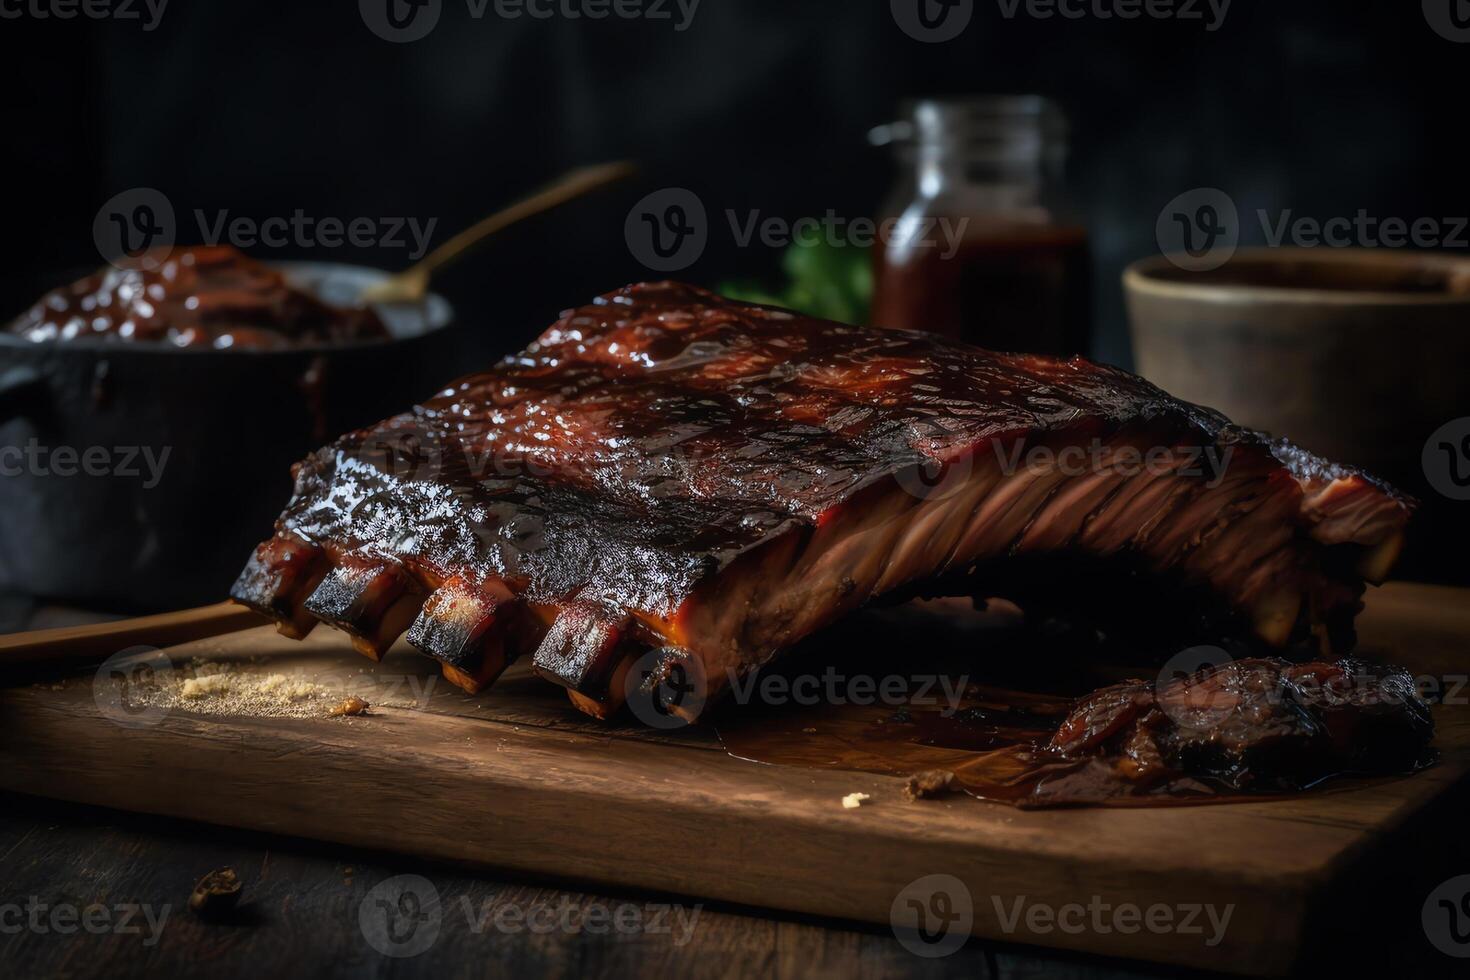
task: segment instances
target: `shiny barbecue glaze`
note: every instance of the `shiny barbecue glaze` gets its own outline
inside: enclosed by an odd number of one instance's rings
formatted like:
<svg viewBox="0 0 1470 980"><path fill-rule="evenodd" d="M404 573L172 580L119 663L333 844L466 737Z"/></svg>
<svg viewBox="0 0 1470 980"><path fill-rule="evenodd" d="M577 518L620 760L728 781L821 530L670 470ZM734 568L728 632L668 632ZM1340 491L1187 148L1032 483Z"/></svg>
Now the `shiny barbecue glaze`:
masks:
<svg viewBox="0 0 1470 980"><path fill-rule="evenodd" d="M530 648L543 637L566 648L537 653L537 665L603 655L628 642L696 652L718 688L727 669L746 669L848 609L897 586L970 568L975 555L914 556L912 543L894 546L892 572L862 576L821 564L824 549L864 562L864 535L900 530L969 477L991 473L1017 449L1083 445L1093 438L1132 449L1231 453L1216 501L1206 473L1179 477L1155 503L1136 504L1108 474L1082 480L1097 497L1050 511L1053 496L1040 496L1016 528L980 517L975 534L1006 534L987 554L1088 547L1109 506L1133 509L1119 542L1094 547L1107 555L1132 549L1160 568L1182 567L1242 607L1281 589L1295 597L1282 616L1281 641L1303 607L1302 629L1328 618L1350 620L1362 581L1325 568L1324 549L1342 544L1356 557L1396 540L1411 504L1366 476L1285 452L1206 409L1179 402L1132 374L1084 361L990 352L928 334L853 327L730 301L694 287L656 282L630 286L567 313L526 350L448 387L412 411L344 437L298 465L294 497L233 594L303 630L316 615L380 644L382 616L439 589L419 617L457 618L453 654L425 647L448 662L515 604ZM1267 530L1211 552L1200 543L1241 514ZM409 632L411 641L445 633L426 623ZM568 671L548 665L544 672L577 689Z"/></svg>
<svg viewBox="0 0 1470 980"><path fill-rule="evenodd" d="M132 342L153 342L188 348L276 348L388 338L388 331L372 309L334 307L291 285L280 272L247 257L231 246L178 247L166 253L151 253L123 262L123 268L110 267L50 292L8 326L10 331L36 342L69 341L85 339Z"/></svg>
<svg viewBox="0 0 1470 980"><path fill-rule="evenodd" d="M427 566L441 577L462 573L519 580L531 600L560 601L573 594L668 617L703 577L774 533L799 524L812 525L861 488L908 466L1082 419L1099 432L1143 420L1160 440L1235 444L1238 454L1270 455L1270 445L1210 411L1175 400L1133 375L1089 362L990 352L922 333L862 329L728 301L688 287L654 284L630 287L567 314L537 341L488 372L460 380L408 414L346 437L304 465L303 486L284 523L313 541L329 538ZM325 501L312 495L310 480L331 475L339 491Z"/></svg>

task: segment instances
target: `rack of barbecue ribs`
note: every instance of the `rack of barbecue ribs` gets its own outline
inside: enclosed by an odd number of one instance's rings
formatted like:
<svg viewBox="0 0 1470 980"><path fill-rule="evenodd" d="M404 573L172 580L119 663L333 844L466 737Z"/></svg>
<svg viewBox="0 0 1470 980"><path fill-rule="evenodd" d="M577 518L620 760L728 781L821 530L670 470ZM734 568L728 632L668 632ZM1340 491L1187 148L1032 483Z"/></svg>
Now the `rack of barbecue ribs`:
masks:
<svg viewBox="0 0 1470 980"><path fill-rule="evenodd" d="M1086 607L1115 626L1162 623L1250 638L1267 650L1306 644L1314 656L1340 655L1348 648L1365 581L1380 582L1397 558L1414 502L1370 476L1237 426L1121 370L1081 360L992 352L924 333L844 326L667 282L631 285L568 312L528 347L400 415L342 437L294 466L294 492L271 537L257 548L231 592L234 599L274 617L283 633L300 638L320 620L348 632L359 651L377 659L401 634L471 693L492 683L512 658L528 654L538 675L565 687L578 708L601 718L677 673L697 676L702 695L672 709L691 719L734 681L835 619L873 601L927 595L1013 597L1019 606Z"/></svg>

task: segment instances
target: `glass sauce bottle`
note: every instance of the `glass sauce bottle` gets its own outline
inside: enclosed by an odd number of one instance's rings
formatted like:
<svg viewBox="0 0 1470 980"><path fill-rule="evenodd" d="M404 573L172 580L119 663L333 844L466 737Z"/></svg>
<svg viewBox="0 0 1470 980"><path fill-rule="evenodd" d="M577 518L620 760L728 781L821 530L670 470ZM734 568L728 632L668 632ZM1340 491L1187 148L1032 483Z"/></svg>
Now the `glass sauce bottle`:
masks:
<svg viewBox="0 0 1470 980"><path fill-rule="evenodd" d="M1090 336L1090 269L1087 233L1062 202L1061 175L1066 149L1066 124L1054 104L1038 96L988 96L911 102L905 120L873 130L872 140L893 146L901 171L899 183L881 213L887 230L874 249L875 292L870 322L879 327L917 329L953 336L992 349L1066 355L1087 354Z"/></svg>

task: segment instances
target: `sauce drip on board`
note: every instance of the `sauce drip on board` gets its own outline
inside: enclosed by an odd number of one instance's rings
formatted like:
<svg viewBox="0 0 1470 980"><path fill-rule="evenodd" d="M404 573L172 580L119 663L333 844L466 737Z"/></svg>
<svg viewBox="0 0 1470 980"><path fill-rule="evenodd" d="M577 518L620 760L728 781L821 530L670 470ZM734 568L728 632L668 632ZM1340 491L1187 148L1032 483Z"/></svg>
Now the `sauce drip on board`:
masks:
<svg viewBox="0 0 1470 980"><path fill-rule="evenodd" d="M9 331L39 343L85 339L160 343L182 348L271 349L389 338L389 331L371 308L332 306L293 286L281 272L244 255L231 246L177 247L163 256L152 252L126 262L122 268L109 267L46 294L9 326Z"/></svg>

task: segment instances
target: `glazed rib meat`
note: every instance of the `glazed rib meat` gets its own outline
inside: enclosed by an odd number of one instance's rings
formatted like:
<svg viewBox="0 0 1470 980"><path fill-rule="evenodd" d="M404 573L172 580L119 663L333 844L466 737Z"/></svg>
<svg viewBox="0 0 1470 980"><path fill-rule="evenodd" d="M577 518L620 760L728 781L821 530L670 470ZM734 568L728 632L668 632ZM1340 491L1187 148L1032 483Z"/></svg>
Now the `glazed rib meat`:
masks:
<svg viewBox="0 0 1470 980"><path fill-rule="evenodd" d="M629 286L568 312L525 350L451 385L411 411L343 437L296 465L294 497L233 588L233 598L274 616L289 635L302 635L320 619L349 632L362 652L377 657L402 633L468 691L489 685L512 657L529 653L537 673L568 688L579 708L602 717L675 671L695 674L703 696L675 709L689 717L738 677L829 622L872 600L916 594L1003 595L1009 563L1092 559L1209 600L1235 629L1276 647L1309 639L1323 652L1347 646L1365 580L1379 581L1396 558L1412 502L1360 472L1328 463L1172 397L1127 372L1085 361L991 352L927 334L853 327L728 300L691 286L652 283Z"/></svg>
<svg viewBox="0 0 1470 980"><path fill-rule="evenodd" d="M1039 757L1050 763L1044 784L1024 805L1053 805L1173 793L1181 797L1219 787L1240 791L1300 790L1337 773L1403 772L1424 766L1434 727L1429 705L1419 696L1413 677L1404 669L1349 660L1292 664L1274 657L1235 661L1160 683L1134 680L1100 690L1081 700Z"/></svg>

